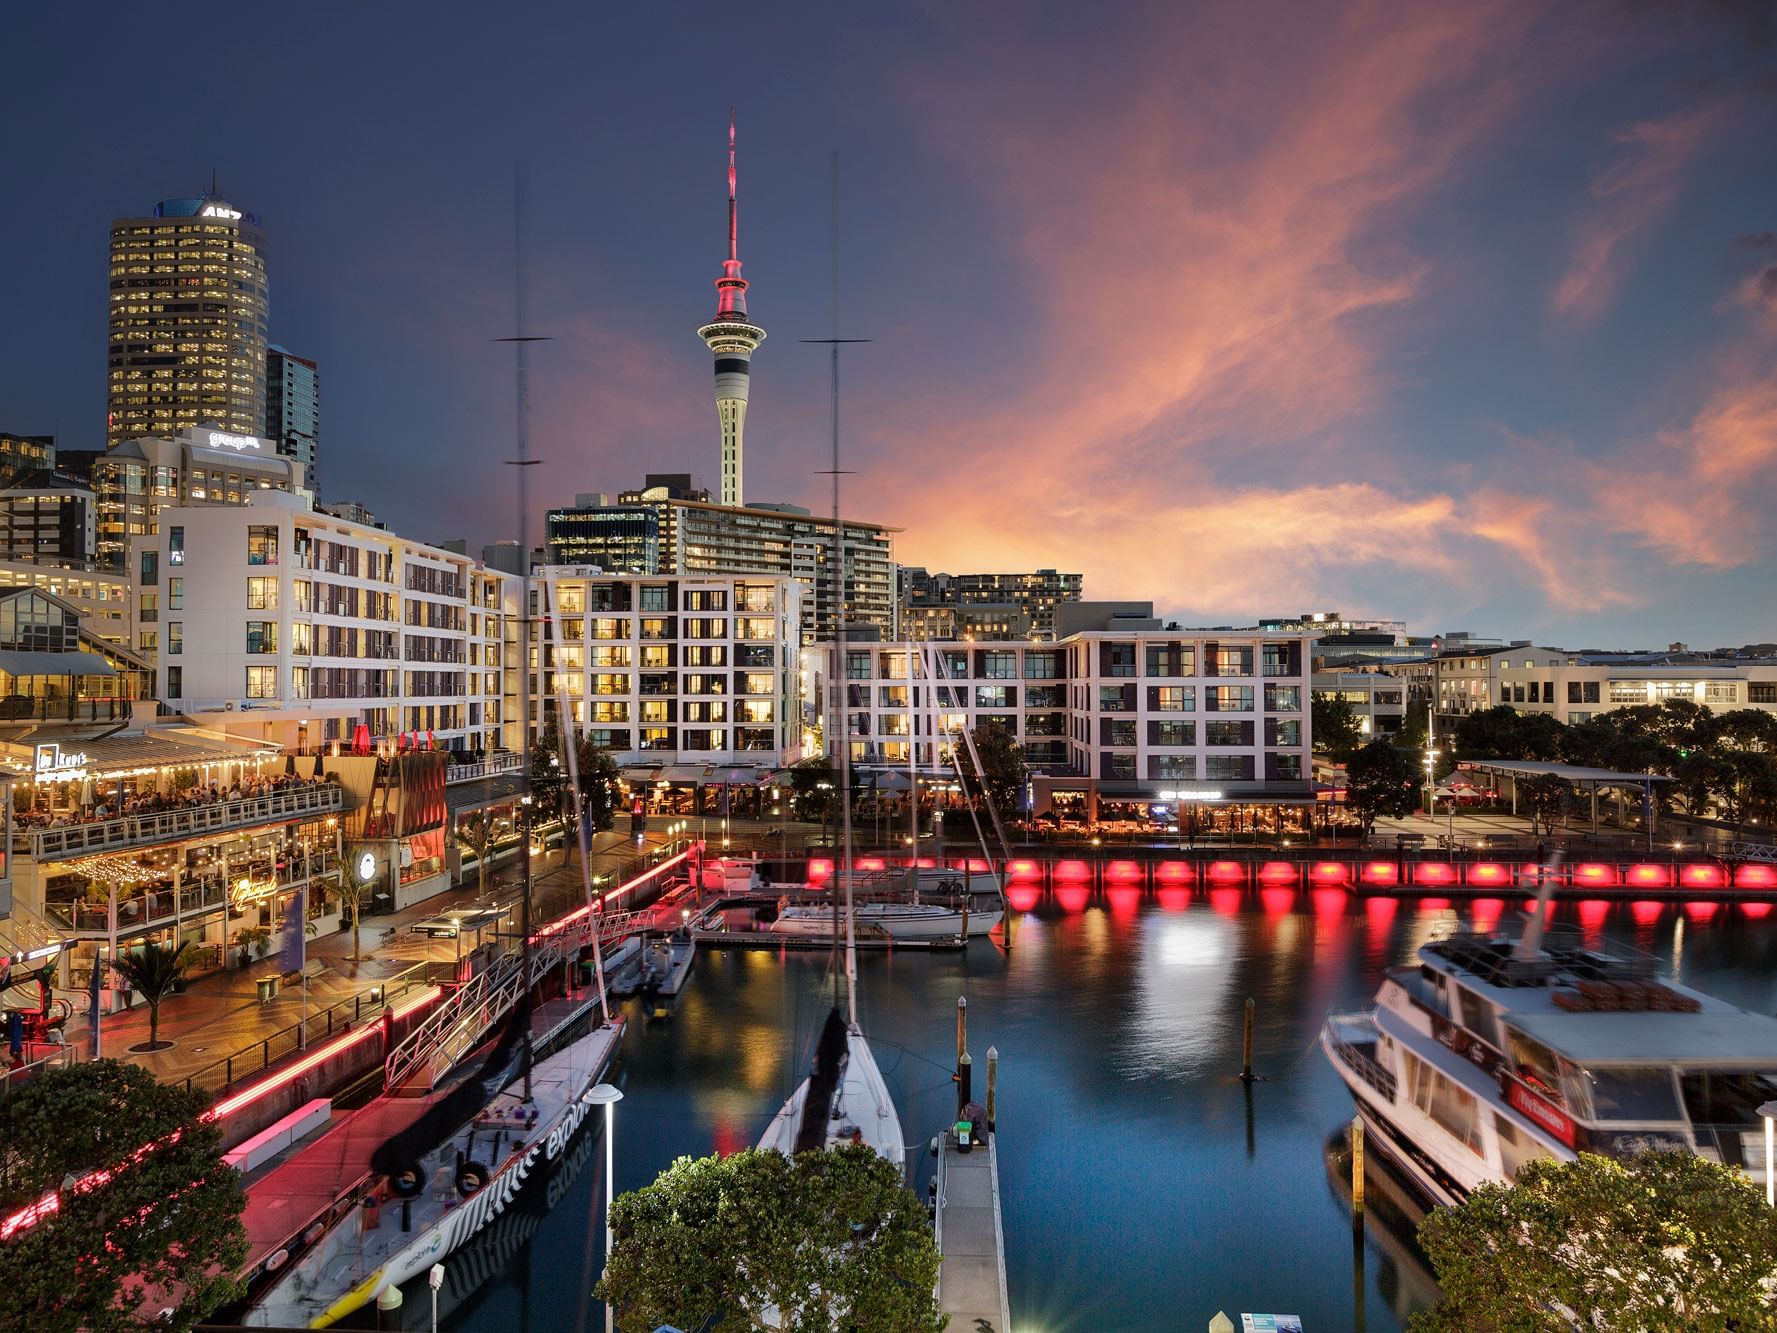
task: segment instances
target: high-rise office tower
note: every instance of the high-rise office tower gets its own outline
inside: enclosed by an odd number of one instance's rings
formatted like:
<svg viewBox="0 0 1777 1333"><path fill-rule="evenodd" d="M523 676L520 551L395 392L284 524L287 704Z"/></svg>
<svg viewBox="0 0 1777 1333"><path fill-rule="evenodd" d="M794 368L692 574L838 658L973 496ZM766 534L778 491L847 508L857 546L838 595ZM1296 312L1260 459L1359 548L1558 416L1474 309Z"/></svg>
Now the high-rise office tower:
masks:
<svg viewBox="0 0 1777 1333"><path fill-rule="evenodd" d="M162 200L151 216L115 219L110 230L108 396L108 444L141 437L169 438L202 424L245 436L258 436L265 426L268 288L264 236L259 218L220 198L213 189L206 197Z"/></svg>
<svg viewBox="0 0 1777 1333"><path fill-rule="evenodd" d="M267 407L263 435L277 442L278 453L299 461L303 469L302 485L312 491L317 490L316 451L319 410L318 368L315 361L296 356L285 349L275 345L268 348L266 364Z"/></svg>
<svg viewBox="0 0 1777 1333"><path fill-rule="evenodd" d="M743 505L743 448L745 417L748 403L751 353L766 339L766 331L748 318L745 295L748 284L741 276L741 262L738 258L734 119L731 111L728 166L728 255L723 264L723 276L714 281L719 295L717 317L697 331L713 354L721 447L721 503L733 506Z"/></svg>

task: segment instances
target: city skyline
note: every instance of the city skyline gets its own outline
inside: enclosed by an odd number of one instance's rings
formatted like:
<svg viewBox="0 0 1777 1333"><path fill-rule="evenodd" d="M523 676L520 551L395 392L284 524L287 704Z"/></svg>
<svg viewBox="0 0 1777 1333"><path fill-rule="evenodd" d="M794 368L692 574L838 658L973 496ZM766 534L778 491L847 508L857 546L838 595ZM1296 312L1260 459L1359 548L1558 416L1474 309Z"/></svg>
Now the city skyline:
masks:
<svg viewBox="0 0 1777 1333"><path fill-rule="evenodd" d="M1776 638L1762 512L1777 463L1777 200L1768 145L1777 113L1769 16L1725 7L1674 19L1603 5L1548 14L1506 4L1446 13L1357 5L1268 33L1263 16L1136 7L1088 17L1059 6L1009 32L1003 10L661 25L567 15L477 54L485 102L448 103L428 72L470 58L474 35L452 22L416 37L393 15L369 15L351 51L279 29L293 69L321 69L319 100L273 71L251 105L224 119L199 102L166 110L165 134L123 144L101 132L108 112L53 90L86 35L53 14L22 19L39 62L21 74L17 181L33 181L56 207L14 211L24 255L0 379L0 427L90 449L104 439L103 258L107 222L209 180L264 216L271 273L269 336L327 368L331 494L360 499L415 539L510 537L501 459L511 432L511 363L490 340L511 331L511 165L529 171L533 330L555 338L531 357L537 509L676 469L719 480L707 356L684 332L709 311L709 261L722 236L715 163L732 100L747 134L748 267L780 340L750 412L747 497L824 506L825 358L795 340L828 332L827 153L841 151L843 332L876 340L846 361L847 516L904 527L897 559L943 569L1079 568L1090 598L1141 597L1192 623L1323 606L1566 646L1711 646ZM148 55L173 37L121 14L118 49ZM120 78L119 55L78 50L89 78ZM200 36L218 58L267 40L250 21L231 47ZM723 81L738 61L756 94Z"/></svg>

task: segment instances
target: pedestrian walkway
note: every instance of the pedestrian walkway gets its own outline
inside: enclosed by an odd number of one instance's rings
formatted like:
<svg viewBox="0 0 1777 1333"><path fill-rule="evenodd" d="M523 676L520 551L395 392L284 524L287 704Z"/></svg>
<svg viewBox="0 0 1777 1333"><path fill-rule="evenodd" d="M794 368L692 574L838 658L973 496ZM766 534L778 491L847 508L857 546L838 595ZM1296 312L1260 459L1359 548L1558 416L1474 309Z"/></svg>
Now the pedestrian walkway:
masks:
<svg viewBox="0 0 1777 1333"><path fill-rule="evenodd" d="M974 1333L1009 1333L1010 1325L997 1162L997 1136L992 1135L966 1153L959 1148L954 1131L944 1132L937 1178L936 1239L942 1256L938 1292L940 1309L949 1319L950 1327Z"/></svg>
<svg viewBox="0 0 1777 1333"><path fill-rule="evenodd" d="M240 969L211 974L192 981L184 993L168 996L161 1005L160 1038L174 1045L154 1053L129 1049L149 1041L150 1013L139 998L131 1009L102 1018L100 1054L142 1065L164 1082L185 1082L237 1053L248 1070L291 1049L306 1007L301 986L286 986L269 1002L259 1001L258 981L284 973L283 963L275 955ZM359 961L352 961L351 929L307 941L309 1038L325 1032L319 1016L330 1006L348 1002L409 975L418 978L423 964L452 962L458 955L459 941L412 933L409 928L421 920L481 899L480 883L473 876L465 884L397 912L363 919L359 928ZM539 925L585 901L577 856L554 849L533 861L533 918ZM665 844L663 835L650 835L643 844L631 836L612 832L595 836L590 861L591 874L604 877L603 889L642 852ZM519 868L511 864L488 876L488 898L517 900ZM83 1060L92 1054L92 1037L85 1013L70 1019L66 1035Z"/></svg>

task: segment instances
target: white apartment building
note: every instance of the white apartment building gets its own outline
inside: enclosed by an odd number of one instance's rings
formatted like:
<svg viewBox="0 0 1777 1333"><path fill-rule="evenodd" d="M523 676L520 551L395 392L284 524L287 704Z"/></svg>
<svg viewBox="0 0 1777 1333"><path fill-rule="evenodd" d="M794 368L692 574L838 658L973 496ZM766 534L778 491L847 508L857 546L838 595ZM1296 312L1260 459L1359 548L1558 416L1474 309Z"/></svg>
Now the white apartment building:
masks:
<svg viewBox="0 0 1777 1333"><path fill-rule="evenodd" d="M141 573L134 614L136 644L157 657L158 694L165 705L230 733L299 748L407 736L448 749L477 752L505 748L503 632L516 603L509 576L482 570L468 557L308 509L301 497L271 490L255 492L240 506L204 505L163 509L157 533L138 539L129 567Z"/></svg>
<svg viewBox="0 0 1777 1333"><path fill-rule="evenodd" d="M1501 670L1496 701L1524 711L1549 713L1565 724L1579 723L1613 709L1684 699L1718 712L1749 708L1777 710L1777 660L1705 661L1673 664L1588 659L1582 656L1568 656L1546 666L1513 662Z"/></svg>
<svg viewBox="0 0 1777 1333"><path fill-rule="evenodd" d="M549 565L533 570L530 652L533 708L540 729L563 710L577 729L623 764L666 766L668 781L694 782L708 766L745 767L765 776L801 757L802 586L794 577L753 574L667 575L609 575L589 566Z"/></svg>
<svg viewBox="0 0 1777 1333"><path fill-rule="evenodd" d="M1116 818L1152 820L1191 805L1200 832L1307 829L1312 810L1309 646L1314 636L1256 630L1146 629L1078 632L1055 644L969 643L847 645L846 700L853 759L863 765L905 770L911 759L923 773L947 770L948 738L991 719L1003 723L1024 747L1033 774L1031 814L1070 814L1094 822Z"/></svg>
<svg viewBox="0 0 1777 1333"><path fill-rule="evenodd" d="M1316 698L1339 699L1350 705L1358 721L1361 733L1365 738L1401 731L1405 720L1405 682L1398 677L1378 672L1356 671L1316 671L1312 676L1313 693Z"/></svg>

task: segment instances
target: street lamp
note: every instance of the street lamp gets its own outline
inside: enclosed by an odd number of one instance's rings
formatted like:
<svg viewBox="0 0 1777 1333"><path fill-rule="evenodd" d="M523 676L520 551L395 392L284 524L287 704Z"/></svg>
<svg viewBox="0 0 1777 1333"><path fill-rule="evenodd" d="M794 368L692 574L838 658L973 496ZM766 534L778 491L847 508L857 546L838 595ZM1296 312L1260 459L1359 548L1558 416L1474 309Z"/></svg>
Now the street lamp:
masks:
<svg viewBox="0 0 1777 1333"><path fill-rule="evenodd" d="M607 1272L613 1247L613 1233L611 1225L611 1211L614 1193L614 1156L613 1141L615 1104L622 1099L623 1093L610 1083L599 1083L585 1094L586 1100L592 1105L602 1105L605 1109L604 1131L606 1150L605 1176L606 1184L605 1217L605 1258ZM606 1333L614 1333L614 1307L606 1302Z"/></svg>
<svg viewBox="0 0 1777 1333"><path fill-rule="evenodd" d="M1436 761L1441 751L1434 749L1427 749L1424 757L1426 796L1426 813L1428 817L1435 817L1435 799L1433 786Z"/></svg>
<svg viewBox="0 0 1777 1333"><path fill-rule="evenodd" d="M1766 1180L1766 1194L1768 1206L1777 1206L1777 1100L1771 1100L1759 1106L1756 1111L1764 1119Z"/></svg>

